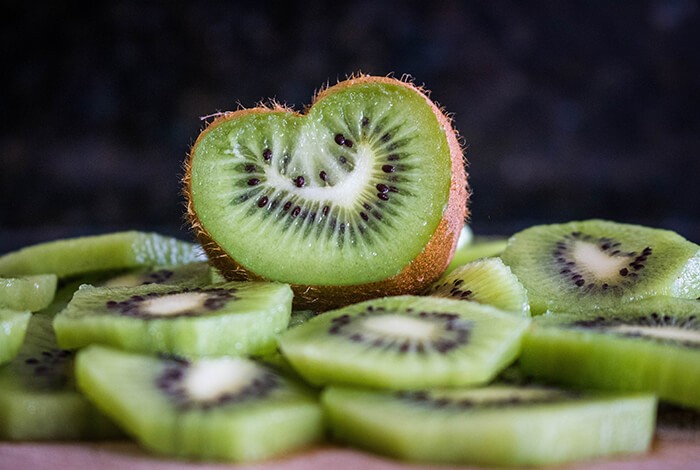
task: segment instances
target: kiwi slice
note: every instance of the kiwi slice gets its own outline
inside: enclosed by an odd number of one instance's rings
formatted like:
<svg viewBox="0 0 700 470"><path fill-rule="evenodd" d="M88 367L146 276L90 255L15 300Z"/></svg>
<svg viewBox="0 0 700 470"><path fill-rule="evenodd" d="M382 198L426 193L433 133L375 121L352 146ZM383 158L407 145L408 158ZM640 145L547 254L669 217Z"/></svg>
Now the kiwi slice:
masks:
<svg viewBox="0 0 700 470"><path fill-rule="evenodd" d="M503 253L507 245L507 239L502 237L494 236L477 236L470 243L458 248L455 253L446 271L446 274L463 265L478 259L499 256Z"/></svg>
<svg viewBox="0 0 700 470"><path fill-rule="evenodd" d="M286 328L290 318L292 295L291 289L286 284L230 282L206 287L171 286L154 284L135 287L102 288L83 285L75 294L66 308L55 317L54 324L59 345L64 348L79 348L92 343L100 343L138 352L163 352L189 356L264 354L275 350L276 335Z"/></svg>
<svg viewBox="0 0 700 470"><path fill-rule="evenodd" d="M0 305L12 309L17 310L38 311L48 306L53 301L57 286L57 276L54 274L41 274L14 278L0 277Z"/></svg>
<svg viewBox="0 0 700 470"><path fill-rule="evenodd" d="M325 313L283 333L279 340L279 348L299 374L312 384L338 383L395 389L410 389L441 386L455 386L486 383L518 356L521 339L529 323L528 318L513 315L486 305L434 297L398 296L368 301Z"/></svg>
<svg viewBox="0 0 700 470"><path fill-rule="evenodd" d="M256 362L244 358L222 357L191 361L177 358L158 358L120 351L93 345L78 353L76 368L77 384L94 403L147 449L160 454L205 459L248 461L268 458L310 445L321 440L323 433L322 413L315 395L301 385Z"/></svg>
<svg viewBox="0 0 700 470"><path fill-rule="evenodd" d="M523 371L530 376L572 386L616 390L653 392L664 400L700 410L700 301L670 298L650 298L629 303L621 307L593 312L568 314L547 314L536 318L524 341L520 364Z"/></svg>
<svg viewBox="0 0 700 470"><path fill-rule="evenodd" d="M212 283L212 273L209 264L203 261L173 266L162 267L140 268L117 274L99 283L99 287L133 287L141 285L154 284L204 286Z"/></svg>
<svg viewBox="0 0 700 470"><path fill-rule="evenodd" d="M30 312L23 312L0 308L0 364L4 364L16 356L23 342L31 314Z"/></svg>
<svg viewBox="0 0 700 470"><path fill-rule="evenodd" d="M502 258L527 289L533 315L549 310L569 312L616 306L620 303L652 296L666 296L688 298L697 298L700 294L700 246L690 242L674 232L635 225L623 224L601 220L589 220L559 224L534 226L512 236Z"/></svg>
<svg viewBox="0 0 700 470"><path fill-rule="evenodd" d="M0 368L0 439L15 440L49 440L104 439L117 438L123 435L108 419L103 416L76 390L73 375L73 351L58 348L51 326L51 315L37 313L30 318L24 342L14 360Z"/></svg>
<svg viewBox="0 0 700 470"><path fill-rule="evenodd" d="M212 122L197 139L186 166L185 185L189 221L213 263L230 279L267 279L292 284L297 308L312 308L318 311L384 295L416 293L439 277L453 254L466 214L467 193L463 154L450 121L422 90L407 82L385 77L357 76L318 93L313 104L303 116L279 105L225 113Z"/></svg>
<svg viewBox="0 0 700 470"><path fill-rule="evenodd" d="M0 275L11 276L53 273L62 278L98 271L132 268L146 266L173 265L205 260L200 246L158 234L133 231L128 231L99 235L57 240L31 246L0 256Z"/></svg>
<svg viewBox="0 0 700 470"><path fill-rule="evenodd" d="M436 296L476 302L493 306L502 310L514 312L526 316L530 316L530 309L527 294L523 286L507 266L498 258L485 258L474 261L462 266L443 276L426 291L426 295Z"/></svg>
<svg viewBox="0 0 700 470"><path fill-rule="evenodd" d="M546 387L521 387L498 384L479 388L436 389L407 392L376 391L338 387L327 387L322 396L322 405L333 436L339 440L403 460L436 463L508 466L547 465L621 453L643 452L649 447L654 431L656 400L652 394L601 395L584 394Z"/></svg>

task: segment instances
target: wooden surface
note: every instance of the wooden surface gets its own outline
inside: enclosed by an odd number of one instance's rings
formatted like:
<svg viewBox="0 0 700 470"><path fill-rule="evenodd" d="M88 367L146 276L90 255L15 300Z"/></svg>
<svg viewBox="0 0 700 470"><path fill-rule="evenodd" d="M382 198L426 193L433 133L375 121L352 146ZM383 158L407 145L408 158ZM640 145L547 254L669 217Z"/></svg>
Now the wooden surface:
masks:
<svg viewBox="0 0 700 470"><path fill-rule="evenodd" d="M102 470L219 470L229 468L241 470L415 470L439 469L443 470L476 468L472 467L434 466L407 464L352 449L330 446L304 451L278 459L254 464L240 465L216 463L199 463L160 458L147 454L131 442L81 443L14 443L0 442L0 470L62 469L67 470L97 469ZM645 454L621 456L610 459L587 461L554 468L582 470L639 470L700 469L700 414L671 408L661 414L655 439L649 452Z"/></svg>

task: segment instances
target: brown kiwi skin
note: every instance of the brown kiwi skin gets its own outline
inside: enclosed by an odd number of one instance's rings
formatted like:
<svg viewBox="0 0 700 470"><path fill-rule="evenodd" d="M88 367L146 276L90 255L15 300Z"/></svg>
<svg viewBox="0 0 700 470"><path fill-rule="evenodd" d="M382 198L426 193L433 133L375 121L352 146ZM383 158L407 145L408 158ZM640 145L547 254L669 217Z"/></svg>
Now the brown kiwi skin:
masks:
<svg viewBox="0 0 700 470"><path fill-rule="evenodd" d="M448 203L436 230L422 252L397 274L381 281L350 285L313 285L291 284L294 294L294 308L324 311L378 297L419 293L438 278L446 269L455 251L460 232L469 215L468 205L470 194L467 182L466 161L459 138L450 118L429 97L427 91L411 82L406 77L398 78L357 74L331 87L326 88L316 93L312 104L347 87L364 83L385 83L406 87L423 96L446 133L452 161L452 176ZM218 269L229 280L271 280L247 269L216 243L197 217L191 197L191 171L194 152L192 149L185 162L185 173L183 179L183 191L186 202L186 219L209 258L211 264ZM274 102L271 106L260 106L221 114L208 125L199 136L192 147L193 150L205 135L219 123L253 113L291 113L299 116L303 115Z"/></svg>

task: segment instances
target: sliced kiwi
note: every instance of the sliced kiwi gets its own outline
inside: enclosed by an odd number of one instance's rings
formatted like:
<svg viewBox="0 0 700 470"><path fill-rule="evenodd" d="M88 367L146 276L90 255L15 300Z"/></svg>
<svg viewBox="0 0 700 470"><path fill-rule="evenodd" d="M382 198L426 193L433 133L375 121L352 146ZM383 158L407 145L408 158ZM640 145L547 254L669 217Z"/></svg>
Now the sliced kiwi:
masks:
<svg viewBox="0 0 700 470"><path fill-rule="evenodd" d="M84 285L76 292L68 306L55 318L54 325L59 345L65 348L78 348L93 343L110 345L132 351L173 353L185 356L193 356L263 354L274 351L276 344L276 335L286 328L290 318L292 293L288 285L275 283L253 283L231 282L207 287L170 286L154 284L135 287L103 288Z"/></svg>
<svg viewBox="0 0 700 470"><path fill-rule="evenodd" d="M154 267L140 268L116 274L99 283L99 287L133 287L141 285L154 284L204 286L212 283L212 273L209 265L206 261L198 262L166 267Z"/></svg>
<svg viewBox="0 0 700 470"><path fill-rule="evenodd" d="M641 301L629 303L617 308L577 314L547 314L536 318L524 341L520 364L524 372L533 377L571 386L615 390L653 392L664 400L700 410L700 301L670 298L650 298Z"/></svg>
<svg viewBox="0 0 700 470"><path fill-rule="evenodd" d="M403 460L436 463L508 466L548 465L613 454L642 452L648 449L654 431L656 400L652 394L600 395L576 393L553 388L493 385L479 388L459 389L436 389L408 392L375 391L337 387L327 387L322 396L322 404L333 435L339 440Z"/></svg>
<svg viewBox="0 0 700 470"><path fill-rule="evenodd" d="M299 374L312 384L338 383L401 389L478 384L487 382L516 357L519 351L521 338L529 323L529 319L503 312L492 307L474 303L433 297L399 296L368 301L325 313L283 333L280 337L279 348Z"/></svg>
<svg viewBox="0 0 700 470"><path fill-rule="evenodd" d="M147 449L162 454L202 459L217 459L237 461L257 460L271 457L313 444L321 439L323 434L322 413L316 397L306 388L283 377L271 369L249 359L224 357L191 361L175 358L160 358L138 355L97 346L90 346L78 354L76 372L78 385L94 403Z"/></svg>
<svg viewBox="0 0 700 470"><path fill-rule="evenodd" d="M15 310L38 311L48 306L53 301L57 286L57 276L53 274L36 275L10 278L6 277L0 277L0 307L4 307Z"/></svg>
<svg viewBox="0 0 700 470"><path fill-rule="evenodd" d="M449 121L418 87L393 78L364 76L351 79L322 91L304 116L282 107L243 110L221 115L198 137L188 161L185 184L190 222L212 261L230 279L265 279L290 283L295 290L295 303L319 310L382 295L417 292L444 272L454 250L466 213L466 183L462 151Z"/></svg>
<svg viewBox="0 0 700 470"><path fill-rule="evenodd" d="M132 268L146 266L173 265L205 260L200 246L154 233L147 233L135 231L129 231L99 235L57 240L31 246L0 256L0 275L11 276L53 273L62 278L98 271Z"/></svg>
<svg viewBox="0 0 700 470"><path fill-rule="evenodd" d="M463 265L478 259L499 256L503 253L507 245L507 239L502 237L494 236L476 236L470 243L458 248L455 253L446 271L446 274Z"/></svg>
<svg viewBox="0 0 700 470"><path fill-rule="evenodd" d="M0 365L7 362L16 356L24 340L28 324L31 316L31 312L23 312L0 308Z"/></svg>
<svg viewBox="0 0 700 470"><path fill-rule="evenodd" d="M103 416L76 390L73 375L73 351L58 348L51 326L51 315L39 313L31 317L25 339L16 358L0 368L0 439L15 440L48 440L103 439L117 438L123 435L108 419Z"/></svg>
<svg viewBox="0 0 700 470"><path fill-rule="evenodd" d="M527 289L533 315L548 311L581 311L596 308L614 307L620 303L652 296L667 296L697 299L700 294L700 247L673 232L659 229L600 220L590 220L563 224L535 226L513 235L501 257Z"/></svg>
<svg viewBox="0 0 700 470"><path fill-rule="evenodd" d="M426 295L451 298L459 300L471 301L494 306L502 310L514 312L526 316L530 316L530 309L527 294L523 286L507 266L498 258L484 258L466 264L443 276L426 291Z"/></svg>
<svg viewBox="0 0 700 470"><path fill-rule="evenodd" d="M291 314L290 321L287 328L292 328L296 326L300 325L304 323L310 319L318 315L319 313L312 310L294 310Z"/></svg>

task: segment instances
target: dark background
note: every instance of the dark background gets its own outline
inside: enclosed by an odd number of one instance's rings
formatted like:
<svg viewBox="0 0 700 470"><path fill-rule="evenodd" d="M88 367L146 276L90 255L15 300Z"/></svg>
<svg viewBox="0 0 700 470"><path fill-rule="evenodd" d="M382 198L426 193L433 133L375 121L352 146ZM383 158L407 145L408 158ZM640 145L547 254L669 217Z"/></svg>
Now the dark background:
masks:
<svg viewBox="0 0 700 470"><path fill-rule="evenodd" d="M597 217L670 228L700 243L700 4L690 0L610 1L461 1L261 2L91 2L87 3L3 1L0 35L4 84L0 89L1 126L0 131L0 252L49 238L131 228L150 229L189 238L183 223L179 180L185 155L204 124L198 117L273 97L300 110L317 88L359 70L373 74L409 74L450 112L469 149L472 225L477 234L509 234L531 224Z"/></svg>

